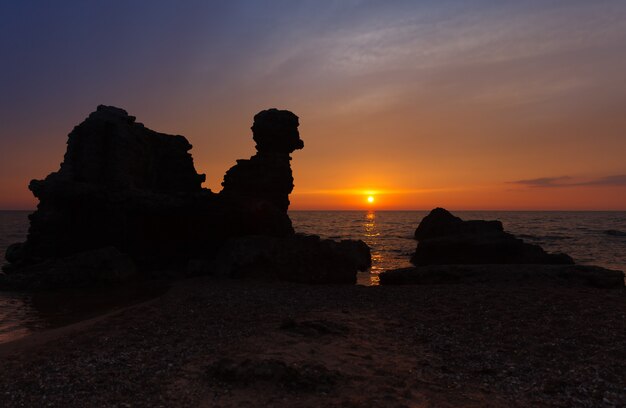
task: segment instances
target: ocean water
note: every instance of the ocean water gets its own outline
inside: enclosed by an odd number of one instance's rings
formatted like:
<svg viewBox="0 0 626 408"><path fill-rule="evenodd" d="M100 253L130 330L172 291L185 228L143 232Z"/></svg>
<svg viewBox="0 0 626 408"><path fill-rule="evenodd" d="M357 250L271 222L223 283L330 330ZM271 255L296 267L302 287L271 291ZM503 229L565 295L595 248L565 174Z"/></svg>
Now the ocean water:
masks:
<svg viewBox="0 0 626 408"><path fill-rule="evenodd" d="M626 212L600 212L474 211L456 211L452 214L465 219L502 220L505 230L528 242L542 246L547 252L564 252L573 257L576 263L597 265L611 269L626 271ZM416 242L413 238L414 232L422 218L430 211L294 211L289 213L297 232L312 233L331 239L362 239L370 246L372 254L372 267L369 276L360 276L359 283L377 283L377 273L390 269L410 266L409 260L416 247Z"/></svg>
<svg viewBox="0 0 626 408"><path fill-rule="evenodd" d="M505 229L528 242L540 245L550 252L565 252L574 258L577 263L598 265L611 269L626 271L626 212L549 212L459 211L453 213L464 219L502 220ZM388 269L410 266L409 259L416 246L413 234L419 222L429 212L418 211L291 211L290 216L296 231L333 239L362 239L370 246L372 254L372 267L369 272L359 273L359 284L376 284L378 273ZM43 328L57 325L67 317L85 309L85 302L96 303L97 307L106 308L105 302L99 302L97 294L66 294L56 298L52 295L27 295L16 293L0 292L0 342L6 342ZM23 241L27 233L29 212L11 211L0 211L0 260L4 260L5 249L10 243ZM122 294L122 302L129 300L136 293L132 291ZM112 296L118 299L119 293Z"/></svg>

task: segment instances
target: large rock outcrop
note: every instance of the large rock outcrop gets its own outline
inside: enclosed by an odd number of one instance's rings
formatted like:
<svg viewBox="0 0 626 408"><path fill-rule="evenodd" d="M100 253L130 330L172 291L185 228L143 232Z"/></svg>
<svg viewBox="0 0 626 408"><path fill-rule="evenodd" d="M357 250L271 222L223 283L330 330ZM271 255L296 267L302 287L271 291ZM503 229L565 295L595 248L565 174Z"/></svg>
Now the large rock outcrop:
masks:
<svg viewBox="0 0 626 408"><path fill-rule="evenodd" d="M356 274L357 265L348 261L352 254L326 250L333 244L304 245L302 240L294 237L294 231L287 213L290 194L294 187L290 161L292 152L304 147L298 131L298 117L289 111L270 109L256 114L252 128L257 153L248 160L238 160L236 165L226 172L222 190L218 195L200 186L206 177L196 172L189 150L193 147L183 136L163 134L148 129L122 109L101 105L69 134L66 154L59 170L42 180L33 180L28 187L40 201L36 212L30 216L31 225L26 243L13 244L5 253L9 264L2 269L8 274L23 275L0 281L21 282L28 286L28 279L43 276L49 282L70 282L78 268L66 268L67 264L80 264L98 249L111 248L123 255L128 255L142 272L185 267L190 260L203 265L214 259L226 243L244 236L260 236L262 241L277 243L290 250L279 251L282 257L295 257L279 265L295 265L303 259L321 259L331 253L332 262L351 266L335 268L336 273L344 274L342 278L319 274L314 278L288 278L286 269L279 275L281 279L301 281L349 281L345 274ZM100 282L109 269L100 267L75 282L89 280L89 276L97 276L94 281ZM42 272L42 267L58 271L58 280L51 274Z"/></svg>
<svg viewBox="0 0 626 408"><path fill-rule="evenodd" d="M136 266L131 257L112 247L106 247L81 252L63 257L48 260L22 268L21 273L7 274L0 274L0 287L23 290L54 289L60 289L71 287L91 286L95 285L104 286L114 285L127 282L137 276Z"/></svg>
<svg viewBox="0 0 626 408"><path fill-rule="evenodd" d="M111 246L132 255L139 264L154 259L169 261L196 249L189 246L203 208L209 208L217 196L200 186L206 176L196 173L189 151L192 147L184 137L159 133L146 128L123 110L107 106L99 106L87 119L73 129L68 138L66 154L59 170L40 180L31 181L29 188L39 200L37 211L30 216L30 226L27 240L17 251L13 250L9 260L14 267L18 268L99 248Z"/></svg>
<svg viewBox="0 0 626 408"><path fill-rule="evenodd" d="M501 222L480 220L464 221L442 208L436 208L422 220L414 234L419 243L410 261L415 265L487 264L574 264L572 258L565 254L550 254L537 245L529 244L504 231Z"/></svg>
<svg viewBox="0 0 626 408"><path fill-rule="evenodd" d="M297 234L291 237L271 238L259 236L249 236L233 239L224 246L211 266L211 272L218 275L239 278L247 277L260 278L268 278L303 283L341 283L356 284L356 271L363 271L371 266L371 256L369 247L362 241L344 240L338 242L326 239L322 239L318 236Z"/></svg>
<svg viewBox="0 0 626 408"><path fill-rule="evenodd" d="M305 146L299 135L298 128L299 124L298 117L290 111L273 109L269 109L256 114L252 128L257 153L248 160L238 160L236 165L227 171L222 184L223 189L219 196L233 209L238 218L231 220L231 230L236 231L236 235L255 235L259 234L281 236L292 234L293 230L287 211L289 206L289 195L294 187L290 163L291 159L290 154L297 149L301 149Z"/></svg>

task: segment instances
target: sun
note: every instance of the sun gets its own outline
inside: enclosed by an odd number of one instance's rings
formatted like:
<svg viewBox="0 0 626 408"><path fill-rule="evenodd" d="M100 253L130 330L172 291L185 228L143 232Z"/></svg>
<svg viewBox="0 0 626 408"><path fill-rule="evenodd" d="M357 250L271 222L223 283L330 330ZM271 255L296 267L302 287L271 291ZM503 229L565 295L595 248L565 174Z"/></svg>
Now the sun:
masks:
<svg viewBox="0 0 626 408"><path fill-rule="evenodd" d="M373 203L375 200L374 196L370 195L367 197L367 201L370 203Z"/></svg>

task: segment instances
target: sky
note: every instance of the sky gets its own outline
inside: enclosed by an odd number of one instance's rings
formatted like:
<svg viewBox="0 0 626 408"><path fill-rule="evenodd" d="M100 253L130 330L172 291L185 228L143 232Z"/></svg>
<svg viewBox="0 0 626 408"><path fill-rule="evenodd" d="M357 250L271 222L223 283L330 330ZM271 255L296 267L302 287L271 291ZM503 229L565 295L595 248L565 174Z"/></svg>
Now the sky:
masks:
<svg viewBox="0 0 626 408"><path fill-rule="evenodd" d="M154 131L185 135L194 147L191 151L197 171L208 176L204 186L218 192L226 169L255 153L250 128L255 112L272 107L291 110L300 117L300 133L306 147L291 156L295 188L291 196L291 209L428 209L439 206L455 210L626 210L626 1L588 1L370 1L366 0L264 1L27 1L0 0L0 209L33 209L37 202L27 188L30 179L40 179L59 168L66 146L67 134L100 104L120 106Z"/></svg>

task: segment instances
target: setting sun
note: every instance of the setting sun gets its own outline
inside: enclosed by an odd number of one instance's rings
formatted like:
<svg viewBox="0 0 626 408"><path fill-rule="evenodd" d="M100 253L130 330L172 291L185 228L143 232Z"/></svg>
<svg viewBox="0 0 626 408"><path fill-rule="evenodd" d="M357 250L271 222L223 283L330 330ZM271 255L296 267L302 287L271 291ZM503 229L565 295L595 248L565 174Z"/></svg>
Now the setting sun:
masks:
<svg viewBox="0 0 626 408"><path fill-rule="evenodd" d="M374 197L370 195L370 196L367 197L367 201L370 203L373 203L374 201Z"/></svg>

